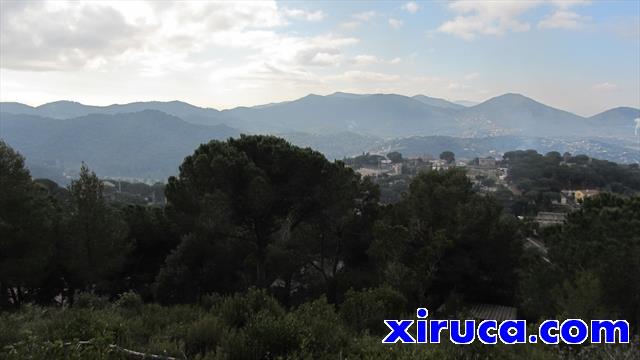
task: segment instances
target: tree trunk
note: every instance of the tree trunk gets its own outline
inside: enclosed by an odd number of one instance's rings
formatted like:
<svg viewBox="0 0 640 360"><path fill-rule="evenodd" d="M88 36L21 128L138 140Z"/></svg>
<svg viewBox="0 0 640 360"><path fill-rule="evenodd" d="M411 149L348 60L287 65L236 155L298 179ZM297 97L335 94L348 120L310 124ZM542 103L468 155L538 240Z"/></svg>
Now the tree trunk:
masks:
<svg viewBox="0 0 640 360"><path fill-rule="evenodd" d="M0 282L0 309L4 309L8 308L9 304L8 298L9 294L8 293L8 289L4 282Z"/></svg>
<svg viewBox="0 0 640 360"><path fill-rule="evenodd" d="M14 287L10 286L8 287L11 297L13 306L17 308L20 307L20 303L18 295L17 295Z"/></svg>

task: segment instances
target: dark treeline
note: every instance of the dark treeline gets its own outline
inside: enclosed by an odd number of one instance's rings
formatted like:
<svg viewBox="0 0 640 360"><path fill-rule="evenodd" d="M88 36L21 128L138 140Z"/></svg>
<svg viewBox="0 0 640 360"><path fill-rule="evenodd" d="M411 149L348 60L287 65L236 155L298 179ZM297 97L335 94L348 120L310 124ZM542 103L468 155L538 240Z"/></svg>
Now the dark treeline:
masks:
<svg viewBox="0 0 640 360"><path fill-rule="evenodd" d="M560 191L574 189L601 189L605 191L627 196L640 192L640 167L636 164L619 164L609 161L596 159L583 155L572 155L568 153L550 152L546 154L540 154L533 150L519 150L505 153L503 163L509 170L509 179L522 194L516 200L511 210L518 214L533 214L541 210L548 210L554 200L560 200Z"/></svg>
<svg viewBox="0 0 640 360"><path fill-rule="evenodd" d="M22 156L0 141L0 354L15 358L114 358L124 356L109 345L185 358L434 358L532 358L567 357L566 348L545 346L495 347L442 345L435 348L381 346L385 318L413 317L416 307L427 307L442 316L464 316L468 304L482 303L517 307L520 317L533 321L553 317L612 318L628 319L636 332L640 319L640 198L605 194L586 201L583 207L570 215L566 225L545 230L543 239L550 249L546 257L523 246L531 226L505 214L496 198L476 193L463 170L429 171L415 175L400 201L392 205L379 204L380 188L339 161L331 163L316 151L296 147L281 139L269 136L246 136L202 145L180 165L179 175L168 179L165 207L109 202L104 195L104 183L84 165L79 176L66 190L47 180L32 181ZM621 349L583 347L570 354L596 354L604 358ZM628 357L637 354L637 349L623 349Z"/></svg>

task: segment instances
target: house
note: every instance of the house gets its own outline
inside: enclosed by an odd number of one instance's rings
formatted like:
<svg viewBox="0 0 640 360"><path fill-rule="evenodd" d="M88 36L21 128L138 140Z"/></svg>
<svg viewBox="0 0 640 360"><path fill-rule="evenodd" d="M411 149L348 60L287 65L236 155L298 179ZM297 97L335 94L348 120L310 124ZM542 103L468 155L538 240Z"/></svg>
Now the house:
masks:
<svg viewBox="0 0 640 360"><path fill-rule="evenodd" d="M467 310L472 317L476 319L483 320L495 320L499 322L517 319L517 309L514 307L505 306L488 304L472 304Z"/></svg>
<svg viewBox="0 0 640 360"><path fill-rule="evenodd" d="M587 189L583 190L576 190L574 193L574 197L576 201L582 201L586 198L587 198L598 195L600 192L599 190L591 189Z"/></svg>
<svg viewBox="0 0 640 360"><path fill-rule="evenodd" d="M560 195L560 204L565 205L571 204L571 203L575 201L575 191L571 190L561 190Z"/></svg>
<svg viewBox="0 0 640 360"><path fill-rule="evenodd" d="M401 163L396 163L391 166L391 170L389 173L389 175L401 175L402 173L402 168L403 164Z"/></svg>
<svg viewBox="0 0 640 360"><path fill-rule="evenodd" d="M380 160L379 167L380 169L384 169L386 170L390 169L392 165L392 161L387 159L382 159L384 160Z"/></svg>
<svg viewBox="0 0 640 360"><path fill-rule="evenodd" d="M567 214L559 212L539 212L536 216L534 220L537 223L542 227L565 224Z"/></svg>
<svg viewBox="0 0 640 360"><path fill-rule="evenodd" d="M485 158L479 158L478 160L478 164L480 167L489 168L495 168L496 166L496 162L495 158L489 157Z"/></svg>
<svg viewBox="0 0 640 360"><path fill-rule="evenodd" d="M381 169L377 168L363 168L365 167L354 170L358 173L363 177L369 176L370 177L376 177L382 175L385 171Z"/></svg>
<svg viewBox="0 0 640 360"><path fill-rule="evenodd" d="M467 317L470 317L477 320L495 320L499 322L517 319L517 309L514 307L491 304L473 303L451 304L443 303L436 311L437 316L453 319L458 315L463 314Z"/></svg>
<svg viewBox="0 0 640 360"><path fill-rule="evenodd" d="M435 170L445 170L454 165L451 165L447 163L447 161L441 159L431 160L431 168Z"/></svg>

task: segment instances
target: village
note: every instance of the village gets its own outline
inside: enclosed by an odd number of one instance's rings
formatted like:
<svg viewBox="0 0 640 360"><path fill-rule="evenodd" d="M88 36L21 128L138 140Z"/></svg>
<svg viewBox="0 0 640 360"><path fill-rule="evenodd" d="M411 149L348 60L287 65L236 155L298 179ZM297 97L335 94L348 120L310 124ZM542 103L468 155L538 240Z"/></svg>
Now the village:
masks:
<svg viewBox="0 0 640 360"><path fill-rule="evenodd" d="M343 161L363 177L369 177L380 186L382 194L381 203L398 201L402 192L407 191L411 178L423 171L434 170L445 170L453 168L463 169L476 191L482 194L492 194L499 198L506 196L512 197L521 195L522 191L510 180L508 163L500 156L469 159L456 159L455 154L449 151L442 152L438 158L431 155L427 155L405 158L399 152L395 151L385 155L366 153ZM539 209L533 214L516 214L520 220L531 219L541 228L563 224L566 219L567 214L579 208L584 199L600 194L600 189L587 188L581 189L562 189L550 203ZM563 159L562 166L572 167L576 165Z"/></svg>

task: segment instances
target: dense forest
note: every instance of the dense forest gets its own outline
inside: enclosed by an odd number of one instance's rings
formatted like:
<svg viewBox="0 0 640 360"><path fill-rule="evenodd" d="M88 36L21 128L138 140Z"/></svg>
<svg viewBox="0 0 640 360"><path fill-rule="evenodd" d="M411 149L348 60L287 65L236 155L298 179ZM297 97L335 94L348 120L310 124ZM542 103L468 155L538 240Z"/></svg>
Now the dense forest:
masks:
<svg viewBox="0 0 640 360"><path fill-rule="evenodd" d="M543 155L533 150L505 152L502 164L509 169L509 180L521 193L516 200L512 210L519 214L529 214L549 209L552 202L560 199L560 191L570 189L600 189L625 196L633 195L640 192L640 168L637 163L631 164L619 164L609 161L596 159L583 155L577 155L573 156L569 153L550 152Z"/></svg>
<svg viewBox="0 0 640 360"><path fill-rule="evenodd" d="M107 201L105 185L85 164L67 189L47 180L32 180L23 157L0 140L0 359L113 359L140 358L140 353L183 359L540 359L553 358L576 359L640 358L637 337L631 345L550 346L546 345L489 346L478 344L458 346L447 343L419 346L380 344L387 331L382 320L392 318L414 319L416 307L428 307L436 317L465 318L470 304L494 304L518 308L518 317L535 324L546 318L627 319L637 336L640 323L640 197L632 194L640 188L638 166L617 173L615 164L566 159L559 154L506 153L513 181L524 189L562 189L582 181L581 173L596 173L602 180L580 184L614 190L586 200L580 209L570 213L565 224L548 228L540 234L549 251L545 256L524 245L533 225L506 212L496 197L475 192L464 170L424 171L411 178L408 189L395 204L381 204L379 186L357 174L342 161L331 162L315 150L297 147L275 136L246 136L203 144L184 160L177 176L168 179L163 198L167 205L145 205L132 201Z"/></svg>

